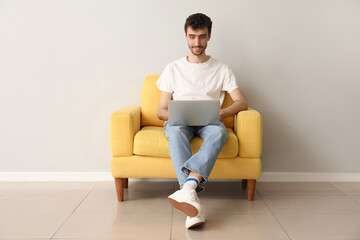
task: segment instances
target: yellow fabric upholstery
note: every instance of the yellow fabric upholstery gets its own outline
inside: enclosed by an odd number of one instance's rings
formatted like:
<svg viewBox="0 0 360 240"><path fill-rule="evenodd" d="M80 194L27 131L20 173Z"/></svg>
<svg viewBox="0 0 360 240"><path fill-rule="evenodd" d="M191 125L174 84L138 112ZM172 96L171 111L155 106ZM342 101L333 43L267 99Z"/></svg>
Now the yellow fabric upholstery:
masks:
<svg viewBox="0 0 360 240"><path fill-rule="evenodd" d="M125 156L129 156L133 155L133 147L134 137L135 133L139 131L140 127L140 107L133 106L129 107L125 107L115 112L111 115L110 124L111 132L110 130L111 146L111 151L112 155L116 157Z"/></svg>
<svg viewBox="0 0 360 240"><path fill-rule="evenodd" d="M249 110L239 112L236 117L236 128L235 132L239 140L239 157L251 157L260 158L262 151L262 116L255 110L250 108Z"/></svg>
<svg viewBox="0 0 360 240"><path fill-rule="evenodd" d="M164 121L159 119L157 116L157 108L158 108L161 91L159 90L155 84L160 75L158 75L152 74L154 75L149 75L145 77L143 84L141 95L141 115L142 117L141 126L162 126L164 125Z"/></svg>
<svg viewBox="0 0 360 240"><path fill-rule="evenodd" d="M149 126L145 126L135 135L134 142L134 154L137 155L149 156L160 157L164 157L169 158L169 148L168 141L164 133L164 127ZM219 158L232 158L238 156L238 139L232 129L228 128L227 129L229 136L227 141L219 154ZM193 154L197 153L202 145L203 141L200 137L195 137L190 141Z"/></svg>
<svg viewBox="0 0 360 240"><path fill-rule="evenodd" d="M129 157L113 157L111 160L111 170L112 176L116 177L139 178L176 178L175 172L170 158L139 156L134 155ZM218 158L209 177L211 179L258 179L261 174L261 161L257 158L244 158L237 157L233 158Z"/></svg>
<svg viewBox="0 0 360 240"><path fill-rule="evenodd" d="M111 160L111 173L114 178L176 178L175 172L169 154L168 141L164 134L164 121L157 119L157 109L159 101L160 93L155 84L159 76L154 74L146 77L144 81L141 96L141 107L137 106L127 107L122 108L112 114L110 122L111 152L113 156ZM209 178L218 179L259 179L261 172L261 162L260 158L262 149L262 117L260 113L254 109L249 108L249 110L239 112L236 116L224 119L224 123L227 127L229 135L228 141L224 146ZM203 141L199 138L194 138L191 143L193 153L197 152L201 146ZM229 94L226 94L222 107L226 107L232 104L232 100Z"/></svg>

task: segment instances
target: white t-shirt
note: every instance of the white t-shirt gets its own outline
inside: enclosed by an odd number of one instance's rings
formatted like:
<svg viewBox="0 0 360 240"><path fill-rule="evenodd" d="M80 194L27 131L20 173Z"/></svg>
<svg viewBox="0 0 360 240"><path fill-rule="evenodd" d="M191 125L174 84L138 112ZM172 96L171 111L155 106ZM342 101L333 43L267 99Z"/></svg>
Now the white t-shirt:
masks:
<svg viewBox="0 0 360 240"><path fill-rule="evenodd" d="M220 100L221 105L225 96L225 91L229 93L238 87L235 76L228 66L211 57L210 57L208 61L201 63L190 63L187 59L187 57L183 57L167 65L157 81L156 86L162 91L168 92L173 94L173 100Z"/></svg>

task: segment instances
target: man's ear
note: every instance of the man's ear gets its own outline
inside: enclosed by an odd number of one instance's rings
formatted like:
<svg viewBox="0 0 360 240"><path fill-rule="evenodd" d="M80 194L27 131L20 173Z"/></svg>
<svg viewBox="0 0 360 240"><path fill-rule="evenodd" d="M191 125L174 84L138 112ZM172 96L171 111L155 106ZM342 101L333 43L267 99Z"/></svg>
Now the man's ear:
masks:
<svg viewBox="0 0 360 240"><path fill-rule="evenodd" d="M209 35L209 39L207 40L210 40L211 36L211 32Z"/></svg>

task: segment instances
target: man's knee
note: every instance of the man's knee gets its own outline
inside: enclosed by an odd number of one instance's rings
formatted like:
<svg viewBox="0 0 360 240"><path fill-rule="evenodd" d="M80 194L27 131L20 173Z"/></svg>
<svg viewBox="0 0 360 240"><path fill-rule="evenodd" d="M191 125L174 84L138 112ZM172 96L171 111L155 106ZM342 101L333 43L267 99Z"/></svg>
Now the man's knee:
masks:
<svg viewBox="0 0 360 240"><path fill-rule="evenodd" d="M178 138L186 138L185 129L183 126L172 126L168 129L167 128L167 133L169 136L167 137Z"/></svg>
<svg viewBox="0 0 360 240"><path fill-rule="evenodd" d="M224 142L227 141L228 137L228 133L227 133L226 129L222 129L219 131L219 135L220 137Z"/></svg>
<svg viewBox="0 0 360 240"><path fill-rule="evenodd" d="M211 136L209 137L213 138L218 139L224 142L226 142L228 138L228 134L226 128L218 127L217 126L215 127L211 130Z"/></svg>

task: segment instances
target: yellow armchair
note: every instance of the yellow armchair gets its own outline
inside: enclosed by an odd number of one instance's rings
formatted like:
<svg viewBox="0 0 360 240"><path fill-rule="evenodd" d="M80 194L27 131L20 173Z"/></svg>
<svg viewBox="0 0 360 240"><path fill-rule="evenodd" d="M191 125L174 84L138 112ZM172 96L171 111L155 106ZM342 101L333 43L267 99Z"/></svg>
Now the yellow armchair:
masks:
<svg viewBox="0 0 360 240"><path fill-rule="evenodd" d="M122 108L112 113L110 120L110 127L111 149L112 156L111 163L111 173L115 180L118 201L123 201L123 189L128 187L128 178L176 178L175 172L169 154L168 142L164 132L163 121L157 118L157 109L160 97L160 93L155 84L160 75L146 75L143 85L141 96L141 107L137 106L131 106ZM223 120L229 134L229 138L222 149L211 173L209 179L242 179L242 184L243 188L248 187L248 200L250 201L254 199L256 180L261 176L262 130L262 117L260 113L254 109L250 108L248 110L240 112L236 115ZM193 155L199 150L203 142L202 138L196 137L190 141ZM232 100L229 94L226 94L222 108L226 107L232 104Z"/></svg>

